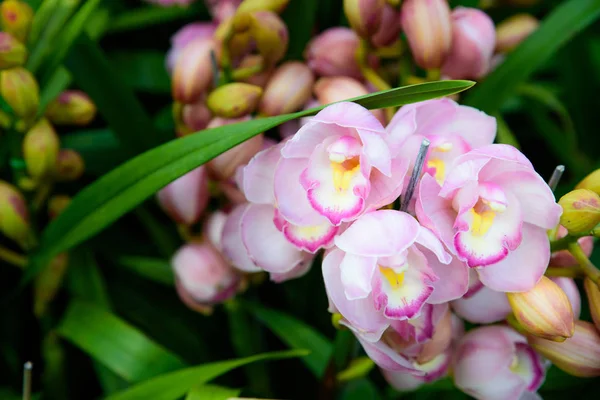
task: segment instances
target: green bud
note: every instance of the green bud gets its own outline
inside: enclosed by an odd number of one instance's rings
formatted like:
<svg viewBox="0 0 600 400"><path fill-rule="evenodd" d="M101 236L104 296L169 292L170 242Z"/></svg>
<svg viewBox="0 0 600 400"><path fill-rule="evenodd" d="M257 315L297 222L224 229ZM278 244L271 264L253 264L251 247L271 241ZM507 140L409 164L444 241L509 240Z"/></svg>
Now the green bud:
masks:
<svg viewBox="0 0 600 400"><path fill-rule="evenodd" d="M70 149L61 149L58 154L56 168L55 177L60 181L73 181L78 179L84 173L85 165L84 161L80 154L74 150Z"/></svg>
<svg viewBox="0 0 600 400"><path fill-rule="evenodd" d="M48 306L55 297L61 286L68 264L68 253L61 253L54 258L50 263L36 278L34 285L34 314L39 317L44 314Z"/></svg>
<svg viewBox="0 0 600 400"><path fill-rule="evenodd" d="M582 181L577 184L576 189L587 189L592 191L600 195L600 169L597 169L585 177Z"/></svg>
<svg viewBox="0 0 600 400"><path fill-rule="evenodd" d="M255 43L259 53L262 55L266 66L272 66L282 59L286 52L289 40L287 27L278 15L269 11L257 11L250 13L236 14L233 20L233 28L237 35L248 32Z"/></svg>
<svg viewBox="0 0 600 400"><path fill-rule="evenodd" d="M220 87L213 91L207 98L207 105L211 112L218 116L225 118L236 118L244 116L253 112L258 105L262 92L262 88L254 85L243 83L231 83Z"/></svg>
<svg viewBox="0 0 600 400"><path fill-rule="evenodd" d="M26 134L23 143L23 154L28 173L33 179L37 181L54 176L56 168L60 145L58 137L51 124L45 119L40 119Z"/></svg>
<svg viewBox="0 0 600 400"><path fill-rule="evenodd" d="M239 13L259 11L265 10L277 13L281 13L285 8L289 2L289 0L244 0L238 7L236 12Z"/></svg>
<svg viewBox="0 0 600 400"><path fill-rule="evenodd" d="M96 114L96 107L87 94L81 91L73 90L69 90L62 93L53 101L49 104L46 110L46 116L53 124L60 125L86 125L94 119Z"/></svg>
<svg viewBox="0 0 600 400"><path fill-rule="evenodd" d="M16 115L22 118L29 119L35 117L39 103L39 87L33 75L28 71L21 67L12 68L0 71L0 94L12 109Z"/></svg>
<svg viewBox="0 0 600 400"><path fill-rule="evenodd" d="M23 65L27 57L27 51L24 45L11 35L5 32L0 32L0 69L4 69L11 68Z"/></svg>
<svg viewBox="0 0 600 400"><path fill-rule="evenodd" d="M30 227L29 216L27 206L24 198L17 188L5 181L0 181L0 232L9 238L19 243L24 248L28 248L30 243Z"/></svg>
<svg viewBox="0 0 600 400"><path fill-rule="evenodd" d="M51 220L55 218L63 212L68 206L72 202L71 197L64 195L53 195L48 202L48 216Z"/></svg>
<svg viewBox="0 0 600 400"><path fill-rule="evenodd" d="M560 224L564 226L570 234L575 234L584 233L594 228L600 221L600 196L591 190L585 189L577 189L568 193L561 198L558 203L563 209L563 213L560 220Z"/></svg>
<svg viewBox="0 0 600 400"><path fill-rule="evenodd" d="M33 18L33 9L25 2L17 0L4 0L0 6L0 25L3 31L9 33L22 43L26 42Z"/></svg>

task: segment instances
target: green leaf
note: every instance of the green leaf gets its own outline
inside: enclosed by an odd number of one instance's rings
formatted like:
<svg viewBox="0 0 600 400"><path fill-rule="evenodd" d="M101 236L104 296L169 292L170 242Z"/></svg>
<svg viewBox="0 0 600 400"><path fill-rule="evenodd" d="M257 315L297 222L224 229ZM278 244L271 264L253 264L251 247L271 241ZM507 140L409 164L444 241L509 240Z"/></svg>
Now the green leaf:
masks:
<svg viewBox="0 0 600 400"><path fill-rule="evenodd" d="M42 236L40 246L25 274L25 282L39 272L52 256L68 249L91 237L134 208L167 184L236 145L258 134L293 119L314 114L325 107L315 108L291 114L252 120L240 123L218 127L171 141L132 159L99 179L78 193L68 208L47 227ZM465 90L474 84L469 81L441 81L403 87L359 97L352 100L370 109L390 107L447 95ZM119 121L111 126L122 140L134 139L149 133L136 123L134 112L128 114L128 118L121 121L124 99L115 92L110 99L101 97L96 100L94 93L102 92L111 84L100 79L96 66L89 65L89 69L83 67L73 75L80 75L91 86L85 90L98 102L98 108L108 110L104 117L115 116Z"/></svg>
<svg viewBox="0 0 600 400"><path fill-rule="evenodd" d="M129 269L143 276L156 282L170 286L174 286L174 278L170 263L166 260L143 257L131 256L122 256L115 261L120 265Z"/></svg>
<svg viewBox="0 0 600 400"><path fill-rule="evenodd" d="M318 0L304 0L302 1L290 1L283 13L282 17L287 27L289 35L289 43L286 55L286 59L302 60L305 47L312 36L317 14L318 4Z"/></svg>
<svg viewBox="0 0 600 400"><path fill-rule="evenodd" d="M211 363L184 369L159 376L136 385L122 392L110 396L105 400L137 400L142 399L165 400L175 400L182 396L194 387L208 382L236 368L255 362L267 360L283 359L304 356L309 353L305 350L292 350L288 351L265 353L245 358Z"/></svg>
<svg viewBox="0 0 600 400"><path fill-rule="evenodd" d="M209 19L208 11L202 2L198 2L189 7L180 7L176 6L168 7L150 6L142 8L135 8L131 11L122 13L114 18L109 27L108 33L115 33L130 30L143 28L158 24L164 24L173 21L194 17L198 20L205 20Z"/></svg>
<svg viewBox="0 0 600 400"><path fill-rule="evenodd" d="M52 101L61 93L68 88L72 80L70 72L62 66L57 69L52 78L41 90L40 97L40 102L38 110L38 117L42 116L48 104Z"/></svg>
<svg viewBox="0 0 600 400"><path fill-rule="evenodd" d="M520 150L520 145L514 134L509 127L504 119L499 112L493 115L497 121L497 135L496 140L498 143L511 145Z"/></svg>
<svg viewBox="0 0 600 400"><path fill-rule="evenodd" d="M600 0L570 0L559 5L542 22L539 28L522 43L515 51L508 55L505 61L496 69L465 98L465 104L478 108L489 113L496 112L514 91L516 87L528 79L537 68L551 57L560 47L566 43L576 34L595 21L600 15Z"/></svg>
<svg viewBox="0 0 600 400"><path fill-rule="evenodd" d="M214 385L204 385L191 389L188 393L185 400L227 400L240 394L242 390L235 389Z"/></svg>
<svg viewBox="0 0 600 400"><path fill-rule="evenodd" d="M362 378L366 377L369 373L375 366L374 362L368 357L361 357L356 359L351 362L349 367L343 371L340 372L337 376L338 381L345 382Z"/></svg>
<svg viewBox="0 0 600 400"><path fill-rule="evenodd" d="M366 399L373 400L379 400L382 398L377 389L374 383L364 377L363 379L357 380L351 382L342 389L339 398L341 400L362 400Z"/></svg>
<svg viewBox="0 0 600 400"><path fill-rule="evenodd" d="M156 51L139 51L135 52L117 52L110 55L110 60L115 64L119 66L118 70L123 80L133 89L146 92L164 94L170 94L171 88L171 80L165 67L165 56L164 52Z"/></svg>
<svg viewBox="0 0 600 400"><path fill-rule="evenodd" d="M92 253L87 248L77 248L69 254L69 266L67 274L68 285L71 295L80 300L93 303L100 307L108 310L110 307L110 301L106 291L106 286Z"/></svg>
<svg viewBox="0 0 600 400"><path fill-rule="evenodd" d="M326 370L332 351L332 343L320 333L304 323L282 312L277 311L261 307L255 304L248 304L247 306L250 312L263 323L286 344L293 348L303 348L311 350L311 354L302 359L307 366L316 377L321 378Z"/></svg>
<svg viewBox="0 0 600 400"><path fill-rule="evenodd" d="M84 159L86 173L98 175L101 175L111 170L125 159L123 152L119 147L119 142L112 131L108 129L95 129L91 130L83 130L61 136L61 147L76 150Z"/></svg>
<svg viewBox="0 0 600 400"><path fill-rule="evenodd" d="M68 340L126 380L131 382L135 382L147 379L157 375L183 367L184 363L176 356L154 342L137 329L112 314L97 306L88 303L75 301L69 307L57 330L60 336Z"/></svg>

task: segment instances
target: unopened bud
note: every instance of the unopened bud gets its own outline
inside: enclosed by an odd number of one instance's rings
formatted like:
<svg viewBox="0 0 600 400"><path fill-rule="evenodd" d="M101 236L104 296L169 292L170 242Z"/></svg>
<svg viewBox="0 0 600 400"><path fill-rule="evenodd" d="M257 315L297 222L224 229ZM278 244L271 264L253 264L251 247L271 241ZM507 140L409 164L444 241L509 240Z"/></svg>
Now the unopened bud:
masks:
<svg viewBox="0 0 600 400"><path fill-rule="evenodd" d="M17 116L27 119L32 118L36 114L39 103L39 87L33 75L28 71L21 67L16 67L9 69L0 71L0 94L12 109Z"/></svg>
<svg viewBox="0 0 600 400"><path fill-rule="evenodd" d="M574 329L574 322L573 309L567 296L563 290L555 283L544 275L532 290L526 292L506 293L512 309L517 320L525 330L533 335L546 339L556 341L563 341L573 335Z"/></svg>
<svg viewBox="0 0 600 400"><path fill-rule="evenodd" d="M212 71L211 52L216 50L217 46L212 39L202 38L198 38L187 44L182 50L174 66L172 88L172 94L175 100L184 104L191 104L197 102L203 93L207 90L211 83L213 75Z"/></svg>
<svg viewBox="0 0 600 400"><path fill-rule="evenodd" d="M565 277L551 277L550 279L560 287L564 292L567 296L572 307L574 319L576 320L579 319L581 312L581 295L577 286L574 279Z"/></svg>
<svg viewBox="0 0 600 400"><path fill-rule="evenodd" d="M85 168L85 164L83 159L79 153L71 149L62 149L58 152L55 176L59 181L75 181L83 175Z"/></svg>
<svg viewBox="0 0 600 400"><path fill-rule="evenodd" d="M172 265L175 273L177 291L182 301L189 307L194 310L205 313L210 312L210 307L215 304L220 303L234 296L238 289L240 281L240 274L230 266L220 253L211 244L201 244L191 243L183 246L176 252L172 260Z"/></svg>
<svg viewBox="0 0 600 400"><path fill-rule="evenodd" d="M64 211L72 201L71 197L64 195L53 195L48 202L48 216L50 220L54 219Z"/></svg>
<svg viewBox="0 0 600 400"><path fill-rule="evenodd" d="M272 66L282 59L286 52L289 40L287 27L278 15L269 11L257 11L250 13L237 14L233 22L234 30L238 33L248 32L255 43L258 52L262 55L266 66Z"/></svg>
<svg viewBox="0 0 600 400"><path fill-rule="evenodd" d="M376 47L381 47L390 46L399 39L399 35L401 28L400 13L387 3L382 10L380 26L372 37L371 35L371 43Z"/></svg>
<svg viewBox="0 0 600 400"><path fill-rule="evenodd" d="M314 77L309 67L300 62L287 62L282 65L276 70L266 88L259 107L260 112L265 115L272 116L294 112L302 108L311 96Z"/></svg>
<svg viewBox="0 0 600 400"><path fill-rule="evenodd" d="M244 83L229 83L218 88L209 94L207 101L207 105L211 112L217 116L225 118L238 118L252 113L258 105L263 90L257 86Z"/></svg>
<svg viewBox="0 0 600 400"><path fill-rule="evenodd" d="M273 73L273 68L262 68L264 61L262 56L255 54L249 54L244 57L240 63L238 68L242 70L248 68L256 68L260 67L262 71L256 73L246 78L236 80L264 88L269 81Z"/></svg>
<svg viewBox="0 0 600 400"><path fill-rule="evenodd" d="M591 315L595 325L600 332L600 289L596 283L592 281L588 276L584 280L584 287L587 297Z"/></svg>
<svg viewBox="0 0 600 400"><path fill-rule="evenodd" d="M212 118L212 114L206 105L203 98L201 101L191 104L182 105L181 114L181 121L185 128L187 133L181 134L185 131L178 130L178 135L183 136L186 134L193 133L205 129Z"/></svg>
<svg viewBox="0 0 600 400"><path fill-rule="evenodd" d="M317 36L308 43L304 56L307 61L308 66L318 75L325 76L348 76L357 79L361 79L362 75L356 56L361 41L355 32L348 28L342 27L334 27L326 30Z"/></svg>
<svg viewBox="0 0 600 400"><path fill-rule="evenodd" d="M208 182L206 168L202 166L191 171L172 182L158 192L157 198L161 207L169 216L174 221L180 224L191 225L199 221L208 203L209 195Z"/></svg>
<svg viewBox="0 0 600 400"><path fill-rule="evenodd" d="M452 44L449 52L442 67L442 74L453 79L478 79L484 76L490 71L492 58L495 46L495 29L493 21L484 11L473 8L458 7L452 11Z"/></svg>
<svg viewBox="0 0 600 400"><path fill-rule="evenodd" d="M27 51L24 45L11 35L5 32L0 32L0 69L4 69L11 68L23 65L27 57Z"/></svg>
<svg viewBox="0 0 600 400"><path fill-rule="evenodd" d="M17 188L10 184L4 181L0 181L0 232L9 238L19 243L22 247L27 248L29 243L30 233L30 227L29 216L26 203L24 198Z"/></svg>
<svg viewBox="0 0 600 400"><path fill-rule="evenodd" d="M560 224L564 226L570 234L577 234L586 232L594 228L600 221L600 196L591 190L585 189L576 189L563 196L558 202L564 210L560 219Z"/></svg>
<svg viewBox="0 0 600 400"><path fill-rule="evenodd" d="M286 7L290 0L244 0L237 9L237 13L241 13L259 11L263 11L265 10L277 13L281 13Z"/></svg>
<svg viewBox="0 0 600 400"><path fill-rule="evenodd" d="M177 61L182 53L183 48L196 39L211 39L215 33L216 27L213 22L194 22L186 25L179 29L171 38L171 47L167 53L166 60L166 66L169 74L171 74Z"/></svg>
<svg viewBox="0 0 600 400"><path fill-rule="evenodd" d="M586 321L576 321L573 337L567 339L563 342L556 342L533 336L528 337L529 344L541 355L546 358L559 368L571 375L579 377L591 377L600 376L600 334L596 329L593 324Z"/></svg>
<svg viewBox="0 0 600 400"><path fill-rule="evenodd" d="M34 285L34 314L39 317L44 314L49 304L52 302L61 286L68 264L68 253L63 253L56 256L50 263L36 278Z"/></svg>
<svg viewBox="0 0 600 400"><path fill-rule="evenodd" d="M511 51L515 48L532 33L538 28L539 22L536 18L528 14L517 14L505 20L499 24L496 29L496 51L500 53L506 53Z"/></svg>
<svg viewBox="0 0 600 400"><path fill-rule="evenodd" d="M37 181L54 175L56 168L60 144L59 139L53 127L46 119L42 118L26 133L23 142L23 154L28 173L33 179Z"/></svg>
<svg viewBox="0 0 600 400"><path fill-rule="evenodd" d="M382 15L385 4L385 0L344 0L343 6L345 14L352 29L360 36L365 39L369 39L372 35L376 33L380 25Z"/></svg>
<svg viewBox="0 0 600 400"><path fill-rule="evenodd" d="M428 69L439 68L443 65L444 60L450 49L452 37L452 30L450 13L450 9L447 0L407 0L402 3L401 14L402 27L407 37L415 61L421 68Z"/></svg>
<svg viewBox="0 0 600 400"><path fill-rule="evenodd" d="M582 181L577 184L576 189L587 189L592 191L600 195L600 169L597 169L585 177Z"/></svg>
<svg viewBox="0 0 600 400"><path fill-rule="evenodd" d="M452 312L448 309L434 327L434 332L432 338L424 343L423 346L416 359L419 364L424 364L434 359L438 356L446 351L452 342L453 334Z"/></svg>
<svg viewBox="0 0 600 400"><path fill-rule="evenodd" d="M75 90L69 90L62 93L53 101L49 104L46 110L46 116L53 124L60 125L86 125L94 119L96 114L96 107L87 94L81 91Z"/></svg>
<svg viewBox="0 0 600 400"><path fill-rule="evenodd" d="M9 33L22 43L26 42L33 18L33 10L26 2L17 0L4 0L0 6L0 24L3 32Z"/></svg>

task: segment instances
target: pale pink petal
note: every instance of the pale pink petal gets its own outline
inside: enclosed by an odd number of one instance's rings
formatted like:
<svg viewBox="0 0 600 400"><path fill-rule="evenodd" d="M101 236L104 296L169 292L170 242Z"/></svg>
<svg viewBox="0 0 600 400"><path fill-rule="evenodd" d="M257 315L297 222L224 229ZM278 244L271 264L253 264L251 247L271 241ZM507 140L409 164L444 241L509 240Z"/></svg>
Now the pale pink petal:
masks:
<svg viewBox="0 0 600 400"><path fill-rule="evenodd" d="M269 274L270 280L276 283L281 283L292 279L299 278L303 276L310 270L312 264L313 256L306 257L302 262L289 271L282 273L276 273L272 272Z"/></svg>
<svg viewBox="0 0 600 400"><path fill-rule="evenodd" d="M384 176L391 177L391 159L390 150L385 140L384 134L380 131L376 132L359 129L358 134L363 144L363 153L370 164L372 166L381 172Z"/></svg>
<svg viewBox="0 0 600 400"><path fill-rule="evenodd" d="M369 195L366 201L367 207L367 211L375 210L393 202L400 196L403 190L405 177L409 166L407 159L399 158L392 159L391 173L391 177L387 177L376 169L372 169L370 176L370 183L371 185Z"/></svg>
<svg viewBox="0 0 600 400"><path fill-rule="evenodd" d="M246 272L257 272L262 270L252 260L249 255L246 248L243 244L241 230L241 223L242 217L249 205L248 203L239 205L228 215L223 228L221 242L223 253L236 268Z"/></svg>
<svg viewBox="0 0 600 400"><path fill-rule="evenodd" d="M417 128L416 115L416 110L413 104L401 107L386 127L386 132L388 135L388 142L392 155L396 155L404 141L416 132Z"/></svg>
<svg viewBox="0 0 600 400"><path fill-rule="evenodd" d="M523 379L527 386L527 391L534 392L542 385L545 377L545 370L542 363L541 357L530 347L524 343L516 343L516 348L517 364L516 368L512 368L512 371Z"/></svg>
<svg viewBox="0 0 600 400"><path fill-rule="evenodd" d="M415 242L431 252L436 256L438 261L443 264L449 264L452 260L452 256L445 249L442 243L432 231L427 228L420 226L419 231Z"/></svg>
<svg viewBox="0 0 600 400"><path fill-rule="evenodd" d="M433 272L439 279L432 283L433 291L427 301L431 304L439 304L460 298L467 292L469 280L469 269L465 263L455 258L452 259L450 263L446 265L441 263L427 252L423 252L427 258L429 266Z"/></svg>
<svg viewBox="0 0 600 400"><path fill-rule="evenodd" d="M304 250L310 253L314 253L321 248L329 247L333 242L334 238L341 227L332 225L325 219L320 225L313 225L301 226L292 224L284 220L281 230L288 241L294 245L300 250Z"/></svg>
<svg viewBox="0 0 600 400"><path fill-rule="evenodd" d="M416 374L424 374L417 370L412 362L406 357L393 349L383 340L381 340L374 342L367 340L359 334L357 338L363 347L366 353L379 367L394 371L412 372Z"/></svg>
<svg viewBox="0 0 600 400"><path fill-rule="evenodd" d="M442 125L433 133L444 136L456 135L460 136L467 141L472 148L476 148L492 144L496 135L496 119L488 115L483 112L471 107L460 105L456 110L450 121Z"/></svg>
<svg viewBox="0 0 600 400"><path fill-rule="evenodd" d="M377 257L368 257L358 256L350 253L346 253L340 265L341 279L344 289L345 294L348 300L365 299L371 292L371 281L377 265Z"/></svg>
<svg viewBox="0 0 600 400"><path fill-rule="evenodd" d="M499 160L511 161L534 169L528 158L523 155L520 151L511 145L503 144L491 144L473 150L473 157L478 157L491 158Z"/></svg>
<svg viewBox="0 0 600 400"><path fill-rule="evenodd" d="M479 324L487 324L502 321L512 312L511 308L505 293L494 291L486 287L483 287L469 298L462 298L452 302L452 308L457 315L469 322Z"/></svg>
<svg viewBox="0 0 600 400"><path fill-rule="evenodd" d="M249 202L264 204L273 204L275 200L274 195L274 179L276 167L278 162L281 158L280 150L282 146L273 146L256 154L243 169L243 190Z"/></svg>
<svg viewBox="0 0 600 400"><path fill-rule="evenodd" d="M425 383L421 376L416 376L408 372L402 371L393 371L381 368L381 372L386 381L395 389L399 391L412 391L420 387Z"/></svg>
<svg viewBox="0 0 600 400"><path fill-rule="evenodd" d="M522 229L522 238L521 245L500 262L482 268L478 268L479 278L484 285L494 290L506 292L518 292L531 290L539 280L544 273L548 264L550 256L550 248L546 230L524 222Z"/></svg>
<svg viewBox="0 0 600 400"><path fill-rule="evenodd" d="M489 158L481 158L472 160L468 160L459 162L465 156L462 156L457 159L447 175L443 185L440 191L440 196L447 197L453 194L457 190L471 182L477 182L479 179L479 174L483 167L489 162Z"/></svg>
<svg viewBox="0 0 600 400"><path fill-rule="evenodd" d="M432 176L424 174L418 187L416 207L416 214L419 221L422 225L432 230L442 241L448 249L454 249L454 233L453 226L457 215L452 206L452 201L439 196L440 186Z"/></svg>
<svg viewBox="0 0 600 400"><path fill-rule="evenodd" d="M571 304L575 320L579 319L581 311L581 296L578 288L574 280L570 278L562 277L551 277L550 279L556 283L566 294Z"/></svg>
<svg viewBox="0 0 600 400"><path fill-rule="evenodd" d="M384 132L384 128L374 115L370 111L356 103L348 102L340 102L328 106L314 116L312 120L327 124L335 124L344 127L382 133Z"/></svg>

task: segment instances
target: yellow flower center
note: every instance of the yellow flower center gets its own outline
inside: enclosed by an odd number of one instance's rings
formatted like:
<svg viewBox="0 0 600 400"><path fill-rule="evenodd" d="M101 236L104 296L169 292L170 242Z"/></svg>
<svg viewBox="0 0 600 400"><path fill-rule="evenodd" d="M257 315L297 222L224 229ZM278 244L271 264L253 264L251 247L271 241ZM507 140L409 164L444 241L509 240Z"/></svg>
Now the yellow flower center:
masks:
<svg viewBox="0 0 600 400"><path fill-rule="evenodd" d="M334 186L338 192L342 192L347 190L350 186L351 180L360 169L359 157L353 157L340 162L331 161L331 166L333 174L333 182Z"/></svg>
<svg viewBox="0 0 600 400"><path fill-rule="evenodd" d="M401 287L404 282L405 274L404 270L401 272L396 272L391 268L380 266L379 267L380 272L383 276L388 282L393 289L397 289Z"/></svg>

